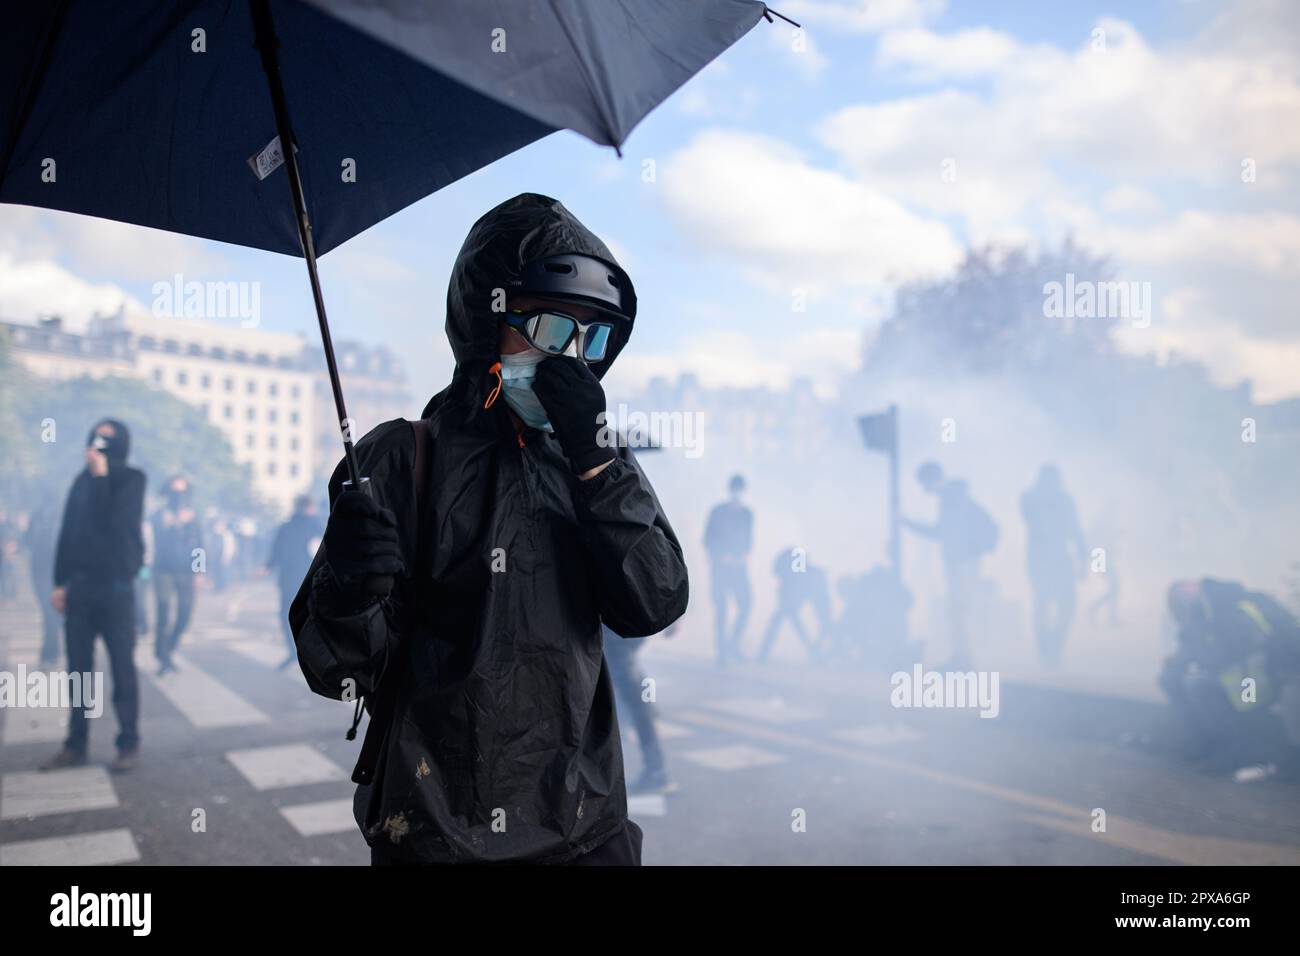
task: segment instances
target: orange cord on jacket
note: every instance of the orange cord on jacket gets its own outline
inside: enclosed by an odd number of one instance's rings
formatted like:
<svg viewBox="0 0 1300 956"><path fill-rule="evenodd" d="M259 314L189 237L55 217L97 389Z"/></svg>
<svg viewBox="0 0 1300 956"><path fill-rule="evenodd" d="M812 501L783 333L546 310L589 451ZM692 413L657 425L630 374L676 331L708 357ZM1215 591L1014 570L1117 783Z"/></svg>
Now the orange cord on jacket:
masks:
<svg viewBox="0 0 1300 956"><path fill-rule="evenodd" d="M485 409L490 408L494 403L500 394L503 384L503 380L501 374L502 363L498 360L489 369L489 374L495 374L497 378L496 384L485 401L484 406Z"/></svg>

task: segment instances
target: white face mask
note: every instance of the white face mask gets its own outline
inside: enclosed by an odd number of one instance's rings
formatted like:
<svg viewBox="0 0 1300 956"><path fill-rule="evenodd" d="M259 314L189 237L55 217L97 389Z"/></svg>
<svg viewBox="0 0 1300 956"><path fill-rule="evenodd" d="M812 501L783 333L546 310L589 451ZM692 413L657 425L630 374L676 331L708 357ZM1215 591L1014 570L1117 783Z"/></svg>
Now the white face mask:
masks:
<svg viewBox="0 0 1300 956"><path fill-rule="evenodd" d="M548 432L553 431L544 408L532 389L537 366L551 356L539 350L530 348L522 352L501 355L502 396L507 404L526 425Z"/></svg>

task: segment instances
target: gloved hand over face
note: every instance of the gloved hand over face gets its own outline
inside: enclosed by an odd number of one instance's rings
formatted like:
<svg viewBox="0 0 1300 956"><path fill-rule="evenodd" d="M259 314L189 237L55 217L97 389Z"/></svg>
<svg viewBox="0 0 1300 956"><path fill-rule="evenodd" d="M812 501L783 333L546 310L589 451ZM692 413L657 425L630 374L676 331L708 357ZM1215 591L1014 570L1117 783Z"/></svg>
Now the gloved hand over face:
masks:
<svg viewBox="0 0 1300 956"><path fill-rule="evenodd" d="M616 457L612 444L607 438L603 448L599 436L608 436L608 429L596 419L606 411L605 395L598 379L585 364L572 356L557 356L539 363L532 388L546 411L556 437L575 471L581 474Z"/></svg>
<svg viewBox="0 0 1300 956"><path fill-rule="evenodd" d="M382 507L367 494L357 490L347 490L339 495L332 509L323 538L326 562L335 579L350 597L385 596L392 589L394 577L405 569L396 526L395 516L391 510Z"/></svg>

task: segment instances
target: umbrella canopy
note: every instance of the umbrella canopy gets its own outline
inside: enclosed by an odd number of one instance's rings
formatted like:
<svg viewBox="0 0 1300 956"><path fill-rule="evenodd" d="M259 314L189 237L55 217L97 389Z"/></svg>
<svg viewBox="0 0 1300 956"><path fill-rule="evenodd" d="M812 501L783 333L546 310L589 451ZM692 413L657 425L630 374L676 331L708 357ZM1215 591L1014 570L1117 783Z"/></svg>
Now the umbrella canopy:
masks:
<svg viewBox="0 0 1300 956"><path fill-rule="evenodd" d="M305 257L351 483L361 486L315 258L427 194L559 128L568 127L615 148L642 117L770 11L757 0L313 0L51 0L7 10L0 55L0 201L74 212Z"/></svg>
<svg viewBox="0 0 1300 956"><path fill-rule="evenodd" d="M641 118L756 23L767 8L754 0L437 0L276 0L270 5L279 42L279 64L316 251L321 254L436 190L557 129L570 128L601 144L618 147ZM274 172L277 128L247 0L52 0L11 6L0 39L0 201L69 211L294 255L303 255L294 207L286 199L285 173ZM263 179L248 161L260 155Z"/></svg>

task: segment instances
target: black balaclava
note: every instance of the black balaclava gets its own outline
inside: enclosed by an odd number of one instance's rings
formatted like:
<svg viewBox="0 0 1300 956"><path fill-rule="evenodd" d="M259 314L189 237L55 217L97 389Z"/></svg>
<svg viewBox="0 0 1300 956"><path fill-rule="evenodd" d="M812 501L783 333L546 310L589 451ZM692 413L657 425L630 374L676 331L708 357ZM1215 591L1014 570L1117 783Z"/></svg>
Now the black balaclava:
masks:
<svg viewBox="0 0 1300 956"><path fill-rule="evenodd" d="M106 418L96 423L92 428L87 438L87 447L93 445L97 439L96 431L101 425L108 424L114 428L115 433L112 438L105 438L105 446L102 450L111 465L124 465L130 449L130 433L128 428L118 420Z"/></svg>
<svg viewBox="0 0 1300 956"><path fill-rule="evenodd" d="M173 510L179 509L189 503L191 496L191 488L188 480L181 476L175 476L166 483L164 494L168 503ZM174 487L177 482L183 482L184 487L178 490Z"/></svg>

